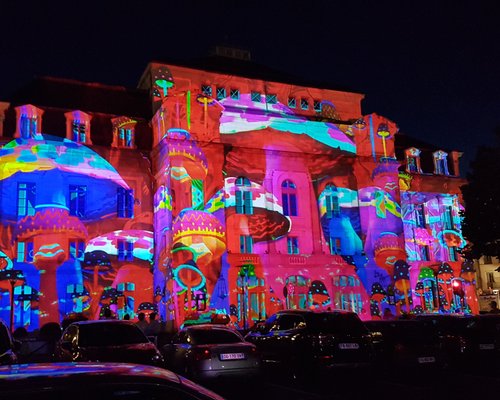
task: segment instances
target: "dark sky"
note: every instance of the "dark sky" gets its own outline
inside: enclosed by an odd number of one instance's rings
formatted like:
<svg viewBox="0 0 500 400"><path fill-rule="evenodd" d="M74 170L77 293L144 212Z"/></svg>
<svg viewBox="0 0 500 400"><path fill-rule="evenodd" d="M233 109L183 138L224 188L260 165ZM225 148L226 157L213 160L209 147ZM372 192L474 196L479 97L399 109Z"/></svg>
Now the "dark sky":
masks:
<svg viewBox="0 0 500 400"><path fill-rule="evenodd" d="M403 132L446 148L454 148L467 152L466 162L471 159L477 145L493 143L493 131L500 123L500 8L495 1L396 1L270 0L264 1L218 0L108 1L13 1L0 7L0 100L8 100L8 94L37 75L49 75L135 87L148 61L204 57L215 44L226 44L251 50L253 61L312 80L367 94L363 104L363 114L376 112L395 121Z"/></svg>

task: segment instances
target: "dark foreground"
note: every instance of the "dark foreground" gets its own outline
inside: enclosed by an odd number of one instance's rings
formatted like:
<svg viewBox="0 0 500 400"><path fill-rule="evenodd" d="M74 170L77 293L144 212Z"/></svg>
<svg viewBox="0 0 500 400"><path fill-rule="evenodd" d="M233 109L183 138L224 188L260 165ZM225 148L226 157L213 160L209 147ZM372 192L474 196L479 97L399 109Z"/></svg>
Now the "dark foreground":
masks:
<svg viewBox="0 0 500 400"><path fill-rule="evenodd" d="M442 400L455 399L473 399L493 396L497 397L500 391L500 374L494 370L474 372L470 367L465 371L451 371L422 368L418 371L401 370L397 371L366 369L354 369L349 372L331 372L311 377L299 382L268 371L258 381L248 381L244 380L236 381L231 380L206 383L205 385L229 400L250 399L258 400L327 399L392 399L419 400L438 399Z"/></svg>

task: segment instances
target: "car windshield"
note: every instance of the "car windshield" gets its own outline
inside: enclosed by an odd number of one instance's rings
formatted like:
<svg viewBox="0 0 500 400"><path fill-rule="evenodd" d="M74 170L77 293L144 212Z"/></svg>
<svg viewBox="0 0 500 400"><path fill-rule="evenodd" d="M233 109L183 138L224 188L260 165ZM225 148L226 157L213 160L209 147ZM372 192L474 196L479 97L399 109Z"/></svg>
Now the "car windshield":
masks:
<svg viewBox="0 0 500 400"><path fill-rule="evenodd" d="M191 331L191 336L193 340L193 344L197 345L214 344L221 344L236 343L244 341L237 333L227 330L217 329L196 329Z"/></svg>
<svg viewBox="0 0 500 400"><path fill-rule="evenodd" d="M319 313L310 315L307 322L307 327L313 332L317 332L329 334L349 334L358 335L368 333L367 329L356 314L326 313Z"/></svg>
<svg viewBox="0 0 500 400"><path fill-rule="evenodd" d="M136 326L128 324L116 324L98 323L96 324L85 324L80 326L79 341L81 346L117 346L131 344L148 343L149 341L142 331Z"/></svg>

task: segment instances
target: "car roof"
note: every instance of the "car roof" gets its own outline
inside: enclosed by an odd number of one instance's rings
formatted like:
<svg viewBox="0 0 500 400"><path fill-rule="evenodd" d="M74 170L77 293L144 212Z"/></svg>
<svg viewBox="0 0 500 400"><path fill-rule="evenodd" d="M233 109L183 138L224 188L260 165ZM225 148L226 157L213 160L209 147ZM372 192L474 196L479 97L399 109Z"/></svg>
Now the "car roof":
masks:
<svg viewBox="0 0 500 400"><path fill-rule="evenodd" d="M181 383L180 377L171 371L150 366L144 365L121 363L99 363L95 362L83 363L73 363L67 362L65 363L17 364L6 366L0 366L0 384L10 381L19 381L20 379L41 378L65 379L71 376L85 375L86 376L93 375L101 377L113 377L133 375L144 378L152 378L165 380L176 383Z"/></svg>
<svg viewBox="0 0 500 400"><path fill-rule="evenodd" d="M196 325L189 325L184 327L183 330L224 330L238 333L237 332L234 328L229 327L225 325L215 324L198 324Z"/></svg>

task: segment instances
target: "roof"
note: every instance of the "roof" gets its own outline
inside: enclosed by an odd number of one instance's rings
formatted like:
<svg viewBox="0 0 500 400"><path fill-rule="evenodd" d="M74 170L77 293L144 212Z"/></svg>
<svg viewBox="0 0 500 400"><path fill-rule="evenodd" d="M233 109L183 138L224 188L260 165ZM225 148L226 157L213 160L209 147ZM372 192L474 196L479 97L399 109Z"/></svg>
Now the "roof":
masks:
<svg viewBox="0 0 500 400"><path fill-rule="evenodd" d="M281 83L292 84L300 86L362 94L361 92L328 82L323 82L305 79L302 77L258 63L251 61L232 58L215 55L189 60L156 60L151 62L168 65L172 65L218 73L234 75L241 77Z"/></svg>
<svg viewBox="0 0 500 400"><path fill-rule="evenodd" d="M32 104L40 108L49 107L71 110L81 110L87 112L95 112L119 116L123 115L133 118L151 119L152 113L150 105L149 94L147 90L126 88L122 86L115 86L98 83L93 83L61 78L43 76L35 78L32 82L13 93L8 100L15 105Z"/></svg>

